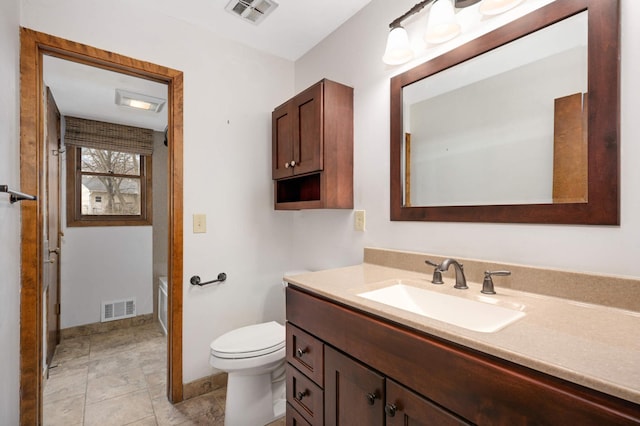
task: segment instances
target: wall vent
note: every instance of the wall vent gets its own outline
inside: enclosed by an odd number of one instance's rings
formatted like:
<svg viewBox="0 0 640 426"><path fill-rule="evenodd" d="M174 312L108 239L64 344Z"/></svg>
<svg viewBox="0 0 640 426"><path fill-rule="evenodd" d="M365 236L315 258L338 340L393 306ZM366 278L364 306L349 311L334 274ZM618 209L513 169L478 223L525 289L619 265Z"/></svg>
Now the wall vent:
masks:
<svg viewBox="0 0 640 426"><path fill-rule="evenodd" d="M271 0L231 0L225 8L225 10L239 17L244 20L252 23L256 25L263 21L266 17L276 9L278 5L275 1Z"/></svg>
<svg viewBox="0 0 640 426"><path fill-rule="evenodd" d="M101 322L105 322L110 321L132 317L136 316L136 307L135 298L115 301L106 302L102 302Z"/></svg>

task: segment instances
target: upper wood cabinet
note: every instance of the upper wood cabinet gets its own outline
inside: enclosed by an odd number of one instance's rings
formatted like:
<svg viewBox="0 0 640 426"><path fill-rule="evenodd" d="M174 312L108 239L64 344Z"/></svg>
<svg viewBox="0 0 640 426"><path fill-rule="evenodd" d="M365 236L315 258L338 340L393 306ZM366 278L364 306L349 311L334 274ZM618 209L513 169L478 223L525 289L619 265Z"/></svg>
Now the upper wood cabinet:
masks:
<svg viewBox="0 0 640 426"><path fill-rule="evenodd" d="M275 209L334 208L353 208L353 88L324 79L273 110L272 117L272 165L274 184Z"/></svg>

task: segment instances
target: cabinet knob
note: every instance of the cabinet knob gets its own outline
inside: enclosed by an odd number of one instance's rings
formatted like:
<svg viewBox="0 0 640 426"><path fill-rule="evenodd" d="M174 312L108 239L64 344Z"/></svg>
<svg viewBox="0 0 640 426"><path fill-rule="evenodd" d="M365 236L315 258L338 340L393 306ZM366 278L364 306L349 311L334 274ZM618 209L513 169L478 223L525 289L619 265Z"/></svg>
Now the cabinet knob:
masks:
<svg viewBox="0 0 640 426"><path fill-rule="evenodd" d="M286 162L284 165L285 168L289 168L290 164L289 166L289 162Z"/></svg>
<svg viewBox="0 0 640 426"><path fill-rule="evenodd" d="M295 167L296 163L296 162L292 160L290 163L291 168L292 167Z"/></svg>
<svg viewBox="0 0 640 426"><path fill-rule="evenodd" d="M398 408L395 404L387 403L384 409L386 414L390 417L394 417L398 409Z"/></svg>
<svg viewBox="0 0 640 426"><path fill-rule="evenodd" d="M377 394L373 393L367 393L366 396L367 401L369 405L374 405L375 403L375 399L377 399Z"/></svg>
<svg viewBox="0 0 640 426"><path fill-rule="evenodd" d="M308 390L306 390L302 392L298 392L295 397L298 401L301 401L304 397L308 395Z"/></svg>
<svg viewBox="0 0 640 426"><path fill-rule="evenodd" d="M307 354L307 349L297 348L296 353L298 357L302 357L306 352Z"/></svg>

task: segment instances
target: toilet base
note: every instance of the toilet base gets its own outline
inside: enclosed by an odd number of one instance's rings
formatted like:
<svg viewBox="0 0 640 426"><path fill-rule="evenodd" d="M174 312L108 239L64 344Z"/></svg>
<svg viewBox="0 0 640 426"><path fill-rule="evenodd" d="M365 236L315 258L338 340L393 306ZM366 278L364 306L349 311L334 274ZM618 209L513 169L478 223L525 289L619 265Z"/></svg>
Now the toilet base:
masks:
<svg viewBox="0 0 640 426"><path fill-rule="evenodd" d="M281 417L285 414L286 405L284 387L284 380L272 382L272 375L268 373L260 375L245 375L229 373L228 377L225 413L225 426L248 426L265 425Z"/></svg>

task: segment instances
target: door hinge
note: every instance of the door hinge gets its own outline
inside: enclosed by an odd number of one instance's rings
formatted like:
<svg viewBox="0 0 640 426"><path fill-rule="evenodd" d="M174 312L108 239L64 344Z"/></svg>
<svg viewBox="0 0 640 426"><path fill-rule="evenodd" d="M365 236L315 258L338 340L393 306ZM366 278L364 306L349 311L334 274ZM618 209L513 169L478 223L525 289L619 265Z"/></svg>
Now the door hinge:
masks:
<svg viewBox="0 0 640 426"><path fill-rule="evenodd" d="M55 311L56 315L60 315L61 313L61 307L60 303L57 303L55 306Z"/></svg>

